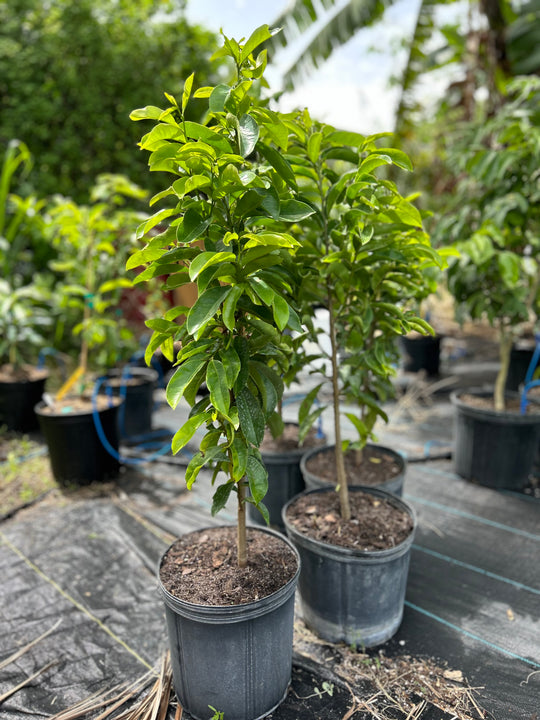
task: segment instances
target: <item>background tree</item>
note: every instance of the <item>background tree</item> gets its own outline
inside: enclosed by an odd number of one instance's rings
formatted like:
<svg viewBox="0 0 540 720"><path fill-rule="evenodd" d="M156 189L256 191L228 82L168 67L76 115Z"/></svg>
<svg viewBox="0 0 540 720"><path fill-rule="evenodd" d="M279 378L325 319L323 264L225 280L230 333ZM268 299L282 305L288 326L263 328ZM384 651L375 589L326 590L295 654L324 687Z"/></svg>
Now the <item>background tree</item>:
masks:
<svg viewBox="0 0 540 720"><path fill-rule="evenodd" d="M39 196L60 192L80 202L86 198L89 188L101 172L113 172L127 175L135 182L146 176L145 159L135 151L138 137L128 116L131 109L141 102L154 104L160 100L163 87L181 88L185 78L194 68L201 84L212 81L212 71L203 49L216 42L213 35L200 27L188 25L183 16L184 0L120 0L116 2L109 0L12 0L0 4L0 141L4 146L14 137L25 143L34 159L34 169L26 181ZM192 112L196 116L199 110L195 103Z"/></svg>

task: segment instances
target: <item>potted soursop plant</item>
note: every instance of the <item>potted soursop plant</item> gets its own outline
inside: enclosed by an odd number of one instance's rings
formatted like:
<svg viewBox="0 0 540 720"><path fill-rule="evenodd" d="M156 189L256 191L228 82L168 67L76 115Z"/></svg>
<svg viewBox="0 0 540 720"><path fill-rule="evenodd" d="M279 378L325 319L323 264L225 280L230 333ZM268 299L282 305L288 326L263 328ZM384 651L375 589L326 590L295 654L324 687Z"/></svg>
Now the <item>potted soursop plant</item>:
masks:
<svg viewBox="0 0 540 720"><path fill-rule="evenodd" d="M267 517L263 501L267 488L267 475L259 449L266 426L275 411L283 391L284 356L280 348L284 331L301 331L294 307L296 298L294 256L299 243L282 226L300 220L314 211L298 199L296 178L283 154L288 148L288 131L282 117L258 98L266 63L266 51L255 52L272 35L267 25L259 27L243 44L227 37L215 56L232 60L234 75L229 84L198 88L193 74L185 82L181 98L166 94L167 108L147 107L132 111L131 119L155 123L140 141L140 147L149 153L149 170L165 173L167 186L150 203L166 202L137 232L142 239L157 225L166 224L166 230L148 239L144 247L129 259L128 268L144 267L136 282L167 275L164 292L190 281L196 283L197 297L191 307L179 306L146 323L153 332L146 351L147 364L158 347L176 366L166 388L169 405L189 409L188 417L172 438L172 451L177 452L198 435L199 448L187 466L185 479L189 489L201 474L211 471L214 488L212 513L217 513L232 498L237 506L237 527L214 527L180 537L161 558L158 583L166 608L175 689L184 708L195 718L206 718L209 704L227 717L246 720L261 717L281 702L287 690L291 672L294 595L299 569L298 555L288 539L268 529L246 527L246 503L251 503ZM208 106L203 124L186 119L185 112L192 97L206 99ZM219 595L209 578L228 577L238 593ZM254 592L247 595L247 585L254 583ZM203 382L208 393L198 393ZM208 559L215 567L204 570Z"/></svg>
<svg viewBox="0 0 540 720"><path fill-rule="evenodd" d="M497 114L483 123L468 126L461 142L454 146L450 158L459 180L447 213L441 218L436 231L442 240L453 241L461 255L450 263L448 271L448 287L455 300L458 319L486 320L498 331L500 366L494 387L454 392L452 396L456 412L454 464L458 475L486 486L520 490L527 484L534 462L540 437L540 417L537 404L521 401L518 393L506 392L506 386L512 348L525 328L537 326L539 301L540 213L539 203L538 144L540 140L540 80L529 77L514 79L508 88L508 95Z"/></svg>
<svg viewBox="0 0 540 720"><path fill-rule="evenodd" d="M325 379L306 396L301 409L301 426L310 425L325 407L311 408L320 388L330 379L335 444L312 454L330 453L331 478L291 500L282 511L287 532L300 552L302 567L299 588L304 620L318 634L325 639L369 646L381 643L393 635L401 622L410 552L415 526L414 510L397 496L362 481L362 465L384 466L382 458L392 451L381 447L377 456L369 444L377 418L386 419L382 405L392 392L391 379L397 359L396 338L413 329L429 333L430 327L407 306L407 298L428 293L423 271L428 265L441 263L422 227L422 216L410 200L402 196L394 182L378 177L378 168L391 165L411 171L408 156L392 147L381 147L382 135L367 136L339 130L313 121L306 110L289 119L288 127L294 138L285 156L298 176L302 198L316 211L298 225L301 244L297 254L298 266L304 269L302 292L307 315L315 297L328 311L330 350L321 349ZM342 412L359 436L355 442L343 439ZM347 475L345 459L349 454L356 476ZM387 520L394 529L390 534L381 531ZM357 411L343 406L352 399ZM375 530L370 540L369 529Z"/></svg>

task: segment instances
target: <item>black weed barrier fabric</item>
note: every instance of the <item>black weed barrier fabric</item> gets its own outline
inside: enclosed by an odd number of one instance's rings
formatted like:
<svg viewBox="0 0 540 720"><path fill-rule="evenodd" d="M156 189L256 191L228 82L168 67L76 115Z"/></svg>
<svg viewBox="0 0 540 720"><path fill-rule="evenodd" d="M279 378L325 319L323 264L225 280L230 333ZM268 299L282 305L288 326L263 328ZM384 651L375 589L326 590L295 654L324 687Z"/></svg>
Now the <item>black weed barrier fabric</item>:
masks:
<svg viewBox="0 0 540 720"><path fill-rule="evenodd" d="M155 579L156 564L167 545L114 503L103 500L92 500L61 508L36 508L23 520L6 522L0 528L0 663L47 631L52 631L21 657L0 670L0 697L35 673L45 670L0 705L0 719L7 720L48 717L96 693L122 683L134 681L158 663L167 648L165 618ZM332 720L344 717L351 705L350 693L330 672L296 657L291 687L286 700L271 716L277 720L293 720L298 717L322 717ZM331 694L323 690L330 686Z"/></svg>

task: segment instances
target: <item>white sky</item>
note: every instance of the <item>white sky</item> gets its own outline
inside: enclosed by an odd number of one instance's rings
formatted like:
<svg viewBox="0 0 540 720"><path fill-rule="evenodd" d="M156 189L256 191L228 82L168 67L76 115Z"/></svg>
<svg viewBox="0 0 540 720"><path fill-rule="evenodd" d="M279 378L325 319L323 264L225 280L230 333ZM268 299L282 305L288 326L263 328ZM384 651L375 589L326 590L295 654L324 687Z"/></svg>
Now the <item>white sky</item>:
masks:
<svg viewBox="0 0 540 720"><path fill-rule="evenodd" d="M338 50L295 91L282 97L280 108L285 111L298 107L307 106L314 117L342 128L367 133L393 130L394 111L398 100L397 89L389 87L389 77L399 75L406 58L402 51L398 55L390 49L396 47L400 39L413 33L419 0L399 0L386 11L383 22L361 31L343 47ZM271 25L287 4L288 0L194 0L187 0L187 18L217 32L222 28L225 34L238 39L249 36L255 28L265 23ZM266 77L274 91L280 89L280 70L290 62L291 54L280 53L275 59L276 68L268 68Z"/></svg>

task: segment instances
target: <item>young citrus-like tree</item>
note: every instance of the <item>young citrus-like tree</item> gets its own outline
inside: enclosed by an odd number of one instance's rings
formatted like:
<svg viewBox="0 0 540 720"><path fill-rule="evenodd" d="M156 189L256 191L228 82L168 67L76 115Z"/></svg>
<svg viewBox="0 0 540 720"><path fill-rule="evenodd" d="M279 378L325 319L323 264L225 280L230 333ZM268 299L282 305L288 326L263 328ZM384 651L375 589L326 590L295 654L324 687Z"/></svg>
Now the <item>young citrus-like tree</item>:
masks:
<svg viewBox="0 0 540 720"><path fill-rule="evenodd" d="M195 281L198 295L193 307L174 307L162 318L147 321L153 333L146 352L147 362L158 346L173 359L173 343L179 339L183 345L175 358L177 369L167 386L167 400L174 409L182 399L192 407L189 418L176 433L171 444L174 453L183 448L200 428L206 429L199 448L186 469L186 483L190 489L202 468L213 468L215 488L212 513L219 512L234 491L238 501L238 564L246 565L245 502L252 502L268 517L262 501L267 490L267 475L258 449L267 423L274 415L283 391L282 375L289 361L280 346L285 329L301 330L294 306L296 280L293 259L299 241L283 230L283 223L299 222L314 210L296 199L297 182L289 163L282 157L288 146L288 129L281 117L258 99L266 63L266 50L255 56L256 48L272 35L267 26L261 26L243 45L225 36L223 46L214 56L232 58L235 72L231 83L197 89L192 96L208 100L208 111L204 125L186 119L186 110L192 94L193 75L186 80L180 101L167 94L168 108L145 107L130 114L133 120L153 120L155 124L139 143L142 149L149 152L149 170L168 173L168 186L150 201L168 203L139 228L140 238L158 226L167 226L128 261L128 267L146 266L138 280L168 275L165 290ZM205 382L210 394L200 398L197 390Z"/></svg>

